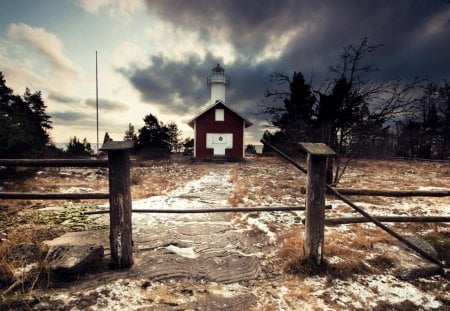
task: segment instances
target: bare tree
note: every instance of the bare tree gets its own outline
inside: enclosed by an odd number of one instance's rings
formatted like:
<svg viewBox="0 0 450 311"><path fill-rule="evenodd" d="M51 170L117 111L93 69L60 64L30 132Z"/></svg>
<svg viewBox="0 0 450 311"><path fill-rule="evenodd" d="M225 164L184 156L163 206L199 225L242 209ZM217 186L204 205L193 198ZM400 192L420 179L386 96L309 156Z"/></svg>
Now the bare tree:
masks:
<svg viewBox="0 0 450 311"><path fill-rule="evenodd" d="M333 163L329 161L327 167L327 182L336 184L345 172L350 160L361 153L364 146L386 136L390 128L385 125L387 121L403 116L411 111L419 80L408 83L399 80L383 81L379 82L370 79L370 74L379 70L377 66L367 62L368 56L377 51L382 44L371 45L365 37L359 44L344 47L338 64L329 67L335 77L331 79L321 88L313 91L314 99L310 97L308 91L310 86L305 82L301 73L295 72L292 78L282 72L272 74L270 78L277 85L276 89L266 91L265 96L273 98L275 104L264 106L261 112L270 116L270 120L273 125L280 128L281 134L291 129L285 124L293 124L295 120L300 121L299 126L308 129L303 132L296 127L291 135L304 136L305 132L310 134L306 138L312 141L321 141L327 144L337 152L338 156L333 169ZM279 88L287 84L289 88ZM280 100L285 105L280 105Z"/></svg>

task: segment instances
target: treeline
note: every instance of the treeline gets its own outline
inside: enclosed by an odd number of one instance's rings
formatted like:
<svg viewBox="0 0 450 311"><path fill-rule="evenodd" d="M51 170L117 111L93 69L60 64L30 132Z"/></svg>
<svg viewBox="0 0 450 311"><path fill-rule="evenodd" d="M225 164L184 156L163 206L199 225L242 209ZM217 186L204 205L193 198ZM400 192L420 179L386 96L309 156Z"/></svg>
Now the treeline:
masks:
<svg viewBox="0 0 450 311"><path fill-rule="evenodd" d="M23 96L14 95L13 90L7 86L2 72L0 72L0 158L31 158L54 157L88 157L96 154L91 145L86 138L80 140L76 136L70 137L66 150L55 147L51 140L49 131L53 128L51 118L45 111L47 107L44 102L40 91L32 93L27 87ZM136 132L134 126L130 123L122 139L135 141L134 153L146 158L161 158L168 157L171 153L183 151L186 155L190 155L193 147L193 139L187 138L182 142L180 138L181 132L174 122L164 123L159 121L155 115L149 114L144 117L144 126ZM108 133L105 133L104 142L112 140Z"/></svg>
<svg viewBox="0 0 450 311"><path fill-rule="evenodd" d="M170 154L182 151L184 154L191 155L191 151L193 147L193 139L187 138L183 141L180 140L181 132L173 121L165 124L157 119L156 115L150 114L143 118L145 125L136 132L134 125L129 123L128 127L123 136L123 140L130 140L134 141L134 147L132 153L139 156L144 159L168 158ZM92 156L94 153L90 144L85 137L82 141L76 137L72 137L68 145L65 154L72 156ZM113 140L107 131L104 136L103 143Z"/></svg>
<svg viewBox="0 0 450 311"><path fill-rule="evenodd" d="M180 138L181 132L173 121L166 124L158 120L156 116L152 114L148 114L143 119L145 125L136 132L134 126L130 123L123 138L125 140L132 140L135 142L133 152L139 155L143 158L163 158L167 157L172 153L177 153L182 151L186 155L191 155L194 142L192 138L187 138L182 141Z"/></svg>
<svg viewBox="0 0 450 311"><path fill-rule="evenodd" d="M438 159L442 160L449 159L450 152L450 84L447 80L438 84L434 83L430 83L424 87L421 95L414 103L415 109L411 115L396 123L394 135L396 143L395 148L396 155L412 158Z"/></svg>

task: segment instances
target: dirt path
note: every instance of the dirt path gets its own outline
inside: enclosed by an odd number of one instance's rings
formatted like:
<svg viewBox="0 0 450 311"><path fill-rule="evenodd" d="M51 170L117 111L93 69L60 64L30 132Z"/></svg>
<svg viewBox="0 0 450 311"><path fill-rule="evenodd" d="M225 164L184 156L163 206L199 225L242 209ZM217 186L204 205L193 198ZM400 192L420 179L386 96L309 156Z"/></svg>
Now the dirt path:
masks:
<svg viewBox="0 0 450 311"><path fill-rule="evenodd" d="M229 283L233 287L239 282L247 282L263 277L261 260L271 247L266 235L232 223L232 214L146 214L134 213L133 217L134 267L125 271L110 271L106 269L100 272L82 277L75 282L67 283L61 282L61 292L57 295L41 297L40 302L35 308L43 308L57 304L64 308L116 309L125 308L132 310L140 308L160 310L169 309L184 310L192 308L207 310L225 309L231 310L248 308L256 302L256 296L252 294L231 294ZM230 180L230 172L234 164L224 164L215 167L200 178L172 191L166 195L133 201L133 209L192 209L230 206L228 199L234 187ZM67 234L53 243L66 242L85 243L102 241L109 255L108 232L104 231ZM100 224L109 222L105 215L94 220ZM70 286L70 290L65 289Z"/></svg>

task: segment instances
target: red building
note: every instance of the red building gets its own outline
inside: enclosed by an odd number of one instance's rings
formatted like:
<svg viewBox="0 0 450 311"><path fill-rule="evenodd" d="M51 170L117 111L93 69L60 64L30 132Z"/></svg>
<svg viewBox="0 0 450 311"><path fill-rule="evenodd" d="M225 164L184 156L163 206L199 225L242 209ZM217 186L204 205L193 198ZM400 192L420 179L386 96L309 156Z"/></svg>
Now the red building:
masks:
<svg viewBox="0 0 450 311"><path fill-rule="evenodd" d="M229 84L229 79L224 76L224 69L218 65L212 70L213 74L207 80L211 90L211 105L188 123L194 130L194 158L206 160L216 158L225 158L231 161L239 161L243 159L245 152L244 133L246 128L252 125L251 122L229 107L225 103L225 92L226 88Z"/></svg>

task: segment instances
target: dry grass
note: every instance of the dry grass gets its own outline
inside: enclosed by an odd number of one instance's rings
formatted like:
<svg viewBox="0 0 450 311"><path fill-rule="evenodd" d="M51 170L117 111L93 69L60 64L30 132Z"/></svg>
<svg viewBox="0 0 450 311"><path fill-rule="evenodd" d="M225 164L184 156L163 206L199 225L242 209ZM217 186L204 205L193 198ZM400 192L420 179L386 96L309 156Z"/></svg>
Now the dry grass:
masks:
<svg viewBox="0 0 450 311"><path fill-rule="evenodd" d="M243 206L304 205L305 194L300 191L306 184L306 176L291 165L277 158L265 157L258 157L233 168L232 175L230 179L235 185L235 190L228 200L232 206ZM390 189L403 190L413 190L423 187L436 187L449 188L450 182L450 170L447 164L437 163L392 161L382 160L358 160L352 163L338 186L344 188ZM410 212L417 216L425 214L432 208L438 212L439 206L450 205L450 197L432 198L421 197L399 198L359 196L351 196L352 201L375 205L367 211L377 214L379 210L386 214L399 214L394 205L399 204L410 206ZM329 200L335 197L328 197Z"/></svg>
<svg viewBox="0 0 450 311"><path fill-rule="evenodd" d="M348 278L355 274L365 274L377 272L377 268L383 268L387 264L385 258L379 256L369 262L366 258L369 254L373 252L374 245L378 243L391 243L392 239L388 234L381 230L377 229L369 229L361 225L351 225L351 231L345 232L335 232L326 235L325 240L324 253L327 259L332 257L340 259L328 266L328 272L334 276L342 278ZM382 269L378 270L382 272Z"/></svg>
<svg viewBox="0 0 450 311"><path fill-rule="evenodd" d="M336 232L331 235L326 237L330 243L330 244L339 240L340 241L345 243L349 248L359 250L368 250L372 249L374 244L383 242L388 243L393 240L387 233L377 228L368 228L363 225L351 225L351 231L353 234L349 235L348 233ZM338 247L336 251L339 251L339 247Z"/></svg>
<svg viewBox="0 0 450 311"><path fill-rule="evenodd" d="M301 275L309 275L317 271L316 267L309 264L306 260L304 253L304 229L298 226L296 226L285 232L278 237L278 244L280 245L277 251L277 255L279 263L282 267L284 271L290 274Z"/></svg>
<svg viewBox="0 0 450 311"><path fill-rule="evenodd" d="M450 169L447 163L416 162L414 161L409 162L401 161L375 160L356 160L348 168L347 172L342 178L339 186L344 187L379 189L387 189L410 190L415 189L420 186L430 186L447 188L450 183Z"/></svg>
<svg viewBox="0 0 450 311"><path fill-rule="evenodd" d="M373 273L392 266L387 257L381 255L373 258L370 262L366 260L366 256L371 252L374 244L383 242L388 243L393 240L387 234L379 230L372 230L364 228L358 225L354 225L353 232L334 232L325 236L324 251L324 264L319 267L307 260L304 255L304 227L296 226L279 236L278 243L280 245L277 251L277 256L279 263L287 273L302 276L306 276L318 273L344 279L354 276L356 274L364 274Z"/></svg>
<svg viewBox="0 0 450 311"><path fill-rule="evenodd" d="M259 157L256 159L252 159L242 165L236 166L231 173L231 179L235 185L233 196L230 199L230 203L234 206L245 206L272 205L276 202L280 205L301 205L304 201L304 194L301 194L301 188L306 185L306 175L305 175L288 164L276 158L268 157Z"/></svg>
<svg viewBox="0 0 450 311"><path fill-rule="evenodd" d="M174 163L163 161L147 161L142 163L146 167L138 167L132 168L131 177L136 180L136 184L133 184L132 191L132 195L133 199L147 198L147 197L164 194L181 186L192 180L197 179L207 171L207 164Z"/></svg>
<svg viewBox="0 0 450 311"><path fill-rule="evenodd" d="M317 290L314 286L303 282L297 277L288 277L283 280L283 285L289 288L299 289L298 290L290 291L288 295L285 296L285 300L289 303L290 302L294 303L294 302L299 300L307 302L311 302L312 299L315 299L315 297L309 294Z"/></svg>
<svg viewBox="0 0 450 311"><path fill-rule="evenodd" d="M255 307L248 310L249 311L278 311L279 309L279 308L278 304L274 303L270 303L261 307Z"/></svg>
<svg viewBox="0 0 450 311"><path fill-rule="evenodd" d="M42 242L38 233L37 235L35 230L30 229L28 230L22 230L19 232L16 231L9 235L10 240L4 240L0 242L0 289L4 289L4 295L18 288L22 292L26 292L33 289L36 283L40 280L43 267L43 261L45 253L45 250L38 250L34 257L27 255L23 257L21 252L16 251L18 245L31 243L37 246Z"/></svg>

